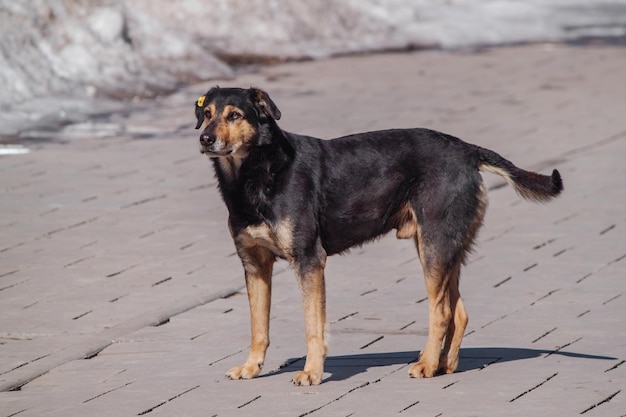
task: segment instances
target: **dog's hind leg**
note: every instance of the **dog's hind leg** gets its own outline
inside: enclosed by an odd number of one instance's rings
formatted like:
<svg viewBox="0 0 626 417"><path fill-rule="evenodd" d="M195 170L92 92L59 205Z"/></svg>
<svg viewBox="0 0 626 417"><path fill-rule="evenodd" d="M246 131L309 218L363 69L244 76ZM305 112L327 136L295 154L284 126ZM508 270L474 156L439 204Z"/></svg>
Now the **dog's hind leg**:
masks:
<svg viewBox="0 0 626 417"><path fill-rule="evenodd" d="M316 385L321 383L327 349L325 338L326 312L324 272L325 258L320 261L318 265L307 268L298 272L298 278L303 300L307 351L307 355L304 370L297 373L293 379L294 385Z"/></svg>
<svg viewBox="0 0 626 417"><path fill-rule="evenodd" d="M429 334L427 344L420 356L420 360L409 369L410 377L430 377L440 370L447 373L454 372L457 366L460 347L468 319L459 290L459 278L462 264L482 223L487 204L484 187L479 176L465 178L466 182L456 187L462 190L455 196L437 199L445 194L437 189L432 194L424 196L428 205L424 207L415 206L413 211L417 214L415 240L424 274L429 303Z"/></svg>
<svg viewBox="0 0 626 417"><path fill-rule="evenodd" d="M468 321L468 316L466 311L458 288L459 282L459 274L458 274L450 280L448 289L450 306L452 317L448 325L443 349L440 357L438 369L439 372L450 373L454 372L458 365L459 352L461 343Z"/></svg>
<svg viewBox="0 0 626 417"><path fill-rule="evenodd" d="M257 377L261 372L269 342L269 323L271 299L271 281L273 266L275 258L267 249L256 246L251 248L242 248L238 249L245 271L246 284L248 295L251 319L251 345L249 354L245 363L229 370L226 375L231 379L249 379Z"/></svg>
<svg viewBox="0 0 626 417"><path fill-rule="evenodd" d="M459 289L461 263L470 249L483 221L488 203L486 191L484 183L480 180L476 202L474 206L473 215L465 231L463 242L461 261L458 262L457 273L449 282L450 306L453 318L450 322L446 334L445 343L441 355L439 365L439 371L446 373L453 373L456 369L458 365L460 347L468 321L468 317Z"/></svg>
<svg viewBox="0 0 626 417"><path fill-rule="evenodd" d="M413 364L409 370L409 376L416 378L433 377L439 368L442 344L449 328L453 320L453 312L451 308L451 302L450 281L454 280L458 274L456 270L450 270L440 266L431 264L422 260L426 287L428 296L429 310L429 332L426 346L420 354L420 357L417 363ZM423 255L420 259L424 259Z"/></svg>

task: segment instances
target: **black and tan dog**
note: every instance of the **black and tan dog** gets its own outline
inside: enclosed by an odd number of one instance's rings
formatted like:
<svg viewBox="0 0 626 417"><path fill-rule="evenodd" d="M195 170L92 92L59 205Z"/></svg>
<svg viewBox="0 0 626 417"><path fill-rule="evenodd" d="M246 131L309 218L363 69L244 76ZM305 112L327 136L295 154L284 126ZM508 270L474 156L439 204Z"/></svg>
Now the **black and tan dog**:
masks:
<svg viewBox="0 0 626 417"><path fill-rule="evenodd" d="M197 128L206 125L200 137L200 150L213 160L220 190L229 212L229 227L244 268L251 313L251 348L245 364L228 370L227 377L235 379L256 377L261 371L269 341L269 322L272 270L276 258L286 259L296 272L304 304L307 355L304 370L296 374L293 381L298 385L320 384L326 352L325 331L326 320L324 270L327 257L376 238L395 228L398 239L413 239L423 268L429 303L429 333L426 347L408 372L411 377L431 377L438 372L452 373L457 367L460 347L468 319L458 288L461 266L482 223L487 205L485 189L479 169L502 175L524 199L546 201L558 195L563 189L560 174L555 170L548 176L522 170L496 153L445 134L425 129L390 130L357 134L328 141L286 132L275 123L282 114L266 92L258 89L219 88L215 87L196 102Z"/></svg>

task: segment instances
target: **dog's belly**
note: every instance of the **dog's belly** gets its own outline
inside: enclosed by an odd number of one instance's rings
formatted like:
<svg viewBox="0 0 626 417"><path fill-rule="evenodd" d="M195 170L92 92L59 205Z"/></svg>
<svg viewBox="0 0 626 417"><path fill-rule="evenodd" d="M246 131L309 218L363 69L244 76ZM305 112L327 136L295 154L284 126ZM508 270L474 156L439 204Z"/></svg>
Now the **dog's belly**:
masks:
<svg viewBox="0 0 626 417"><path fill-rule="evenodd" d="M374 164L367 166L360 164L354 169L360 175L338 175L332 180L333 189L324 193L324 209L320 217L320 234L324 248L328 254L340 253L350 248L368 242L397 228L397 238L410 238L414 236L417 228L414 210L409 203L409 199L415 194L415 186L418 182L418 177L413 172L405 173L391 163L379 167Z"/></svg>
<svg viewBox="0 0 626 417"><path fill-rule="evenodd" d="M387 230L381 229L379 222L369 222L367 223L337 224L322 232L321 238L324 249L328 255L331 255L343 252L352 247L357 246L374 239L383 234L387 233L391 228Z"/></svg>
<svg viewBox="0 0 626 417"><path fill-rule="evenodd" d="M398 208L394 210L389 209L378 212L371 211L350 217L346 216L327 218L322 222L321 235L322 244L326 252L330 255L342 252L352 247L357 246L377 238L389 232L393 229L397 230L396 234L399 239L413 238L416 234L418 226L414 212L408 204L403 204Z"/></svg>

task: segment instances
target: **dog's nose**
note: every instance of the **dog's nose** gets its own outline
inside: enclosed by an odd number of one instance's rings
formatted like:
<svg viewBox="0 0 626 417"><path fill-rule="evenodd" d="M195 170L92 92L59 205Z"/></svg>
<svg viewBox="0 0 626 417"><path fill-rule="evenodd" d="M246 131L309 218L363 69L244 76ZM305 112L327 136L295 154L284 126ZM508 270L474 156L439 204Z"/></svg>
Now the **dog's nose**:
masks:
<svg viewBox="0 0 626 417"><path fill-rule="evenodd" d="M217 139L213 136L205 133L200 136L200 144L205 147L207 147L213 145Z"/></svg>

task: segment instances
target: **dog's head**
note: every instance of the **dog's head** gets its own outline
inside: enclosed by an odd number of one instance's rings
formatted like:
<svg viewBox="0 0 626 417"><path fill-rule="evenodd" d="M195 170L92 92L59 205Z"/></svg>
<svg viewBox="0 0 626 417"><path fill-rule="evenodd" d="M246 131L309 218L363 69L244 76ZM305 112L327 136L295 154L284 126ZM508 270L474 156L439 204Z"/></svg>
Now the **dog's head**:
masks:
<svg viewBox="0 0 626 417"><path fill-rule="evenodd" d="M201 152L211 157L230 156L244 157L253 146L264 145L267 134L261 131L263 126L267 126L270 120L279 120L282 114L265 91L254 88L247 89L214 87L198 99L195 105L195 113L197 120L196 130L206 125L199 139Z"/></svg>

